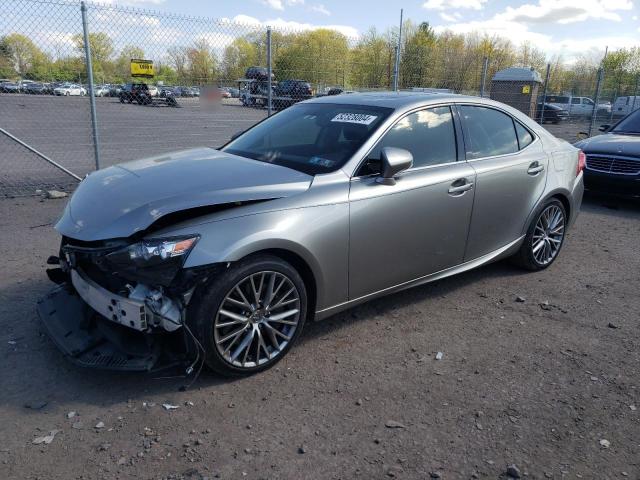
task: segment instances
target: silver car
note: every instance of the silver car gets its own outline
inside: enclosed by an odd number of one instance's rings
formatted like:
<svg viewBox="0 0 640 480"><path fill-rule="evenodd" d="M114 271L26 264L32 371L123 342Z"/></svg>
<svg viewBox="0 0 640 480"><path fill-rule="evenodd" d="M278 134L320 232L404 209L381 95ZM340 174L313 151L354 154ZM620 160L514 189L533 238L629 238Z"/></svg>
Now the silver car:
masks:
<svg viewBox="0 0 640 480"><path fill-rule="evenodd" d="M292 106L235 137L222 148L198 148L130 162L91 173L77 188L56 227L62 238L59 256L50 258L49 277L60 285L38 304L41 318L56 343L72 360L81 365L124 370L147 370L182 364L189 373L205 364L224 375L242 375L264 370L282 358L300 336L305 321L322 319L368 300L465 271L507 257L528 270L544 270L558 258L567 230L578 214L582 198L584 157L580 150L556 138L519 111L487 99L435 93L356 93L312 99Z"/></svg>

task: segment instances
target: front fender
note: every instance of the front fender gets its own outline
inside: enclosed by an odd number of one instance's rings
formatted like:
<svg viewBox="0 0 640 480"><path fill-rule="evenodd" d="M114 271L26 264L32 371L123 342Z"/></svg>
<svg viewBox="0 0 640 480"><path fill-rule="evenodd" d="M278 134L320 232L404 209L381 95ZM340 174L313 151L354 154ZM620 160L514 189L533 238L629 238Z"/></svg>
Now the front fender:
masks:
<svg viewBox="0 0 640 480"><path fill-rule="evenodd" d="M267 250L276 249L285 250L295 254L304 260L314 275L317 289L316 308L319 310L348 300L348 203L335 204L284 210L248 215L190 226L168 232L172 235L197 234L201 237L185 262L185 268L200 266L216 263L235 262L251 254Z"/></svg>

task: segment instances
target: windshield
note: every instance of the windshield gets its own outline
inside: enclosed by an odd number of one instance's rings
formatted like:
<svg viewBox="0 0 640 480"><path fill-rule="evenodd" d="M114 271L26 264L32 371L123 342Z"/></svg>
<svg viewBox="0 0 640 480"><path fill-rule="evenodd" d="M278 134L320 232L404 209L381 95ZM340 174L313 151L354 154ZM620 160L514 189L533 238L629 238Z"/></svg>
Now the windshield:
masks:
<svg viewBox="0 0 640 480"><path fill-rule="evenodd" d="M637 110L628 116L620 121L611 131L615 133L640 134L640 110Z"/></svg>
<svg viewBox="0 0 640 480"><path fill-rule="evenodd" d="M263 121L223 147L222 151L249 158L295 169L311 175L332 172L342 167L345 163L363 144L394 109L389 108L358 105L311 103L302 103L294 105Z"/></svg>

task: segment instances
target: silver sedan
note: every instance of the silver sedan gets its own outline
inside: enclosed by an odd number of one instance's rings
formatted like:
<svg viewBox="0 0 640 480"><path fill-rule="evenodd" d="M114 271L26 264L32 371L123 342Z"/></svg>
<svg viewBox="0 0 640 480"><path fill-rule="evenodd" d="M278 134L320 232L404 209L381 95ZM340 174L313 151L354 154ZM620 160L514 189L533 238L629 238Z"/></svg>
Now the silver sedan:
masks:
<svg viewBox="0 0 640 480"><path fill-rule="evenodd" d="M568 229L578 214L582 198L584 157L581 151L556 138L519 111L491 100L446 94L406 93L372 93L322 97L296 104L240 134L220 149L199 148L139 160L94 172L81 182L56 227L62 238L59 256L50 258L52 280L62 284L40 302L40 314L49 333L68 356L79 365L126 370L146 370L185 364L188 373L204 364L225 375L244 375L267 369L283 357L300 336L305 321L322 319L365 301L462 272L506 257L527 270L544 270L558 258Z"/></svg>

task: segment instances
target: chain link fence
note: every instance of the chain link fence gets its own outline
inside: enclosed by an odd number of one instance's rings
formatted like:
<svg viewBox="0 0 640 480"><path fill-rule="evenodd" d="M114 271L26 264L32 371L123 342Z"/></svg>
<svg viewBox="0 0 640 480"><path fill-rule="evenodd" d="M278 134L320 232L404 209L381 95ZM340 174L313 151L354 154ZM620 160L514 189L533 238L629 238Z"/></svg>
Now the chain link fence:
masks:
<svg viewBox="0 0 640 480"><path fill-rule="evenodd" d="M596 134L600 125L611 123L640 106L638 75L622 67L605 72L602 62L577 62L569 68L560 61L547 65L543 55L527 47L516 48L507 40L472 34L435 33L429 25L406 22L382 32L372 29L356 37L335 30L309 27L303 30L270 27L256 22L244 24L231 20L193 17L99 4L49 0L3 0L7 14L0 17L0 196L30 195L41 189L73 189L79 178L93 170L129 160L197 146L221 146L235 133L296 102L316 96L382 90L441 92L483 96L511 104L545 125L554 135L573 142L581 135ZM152 61L155 76L146 79L131 77L131 59Z"/></svg>

